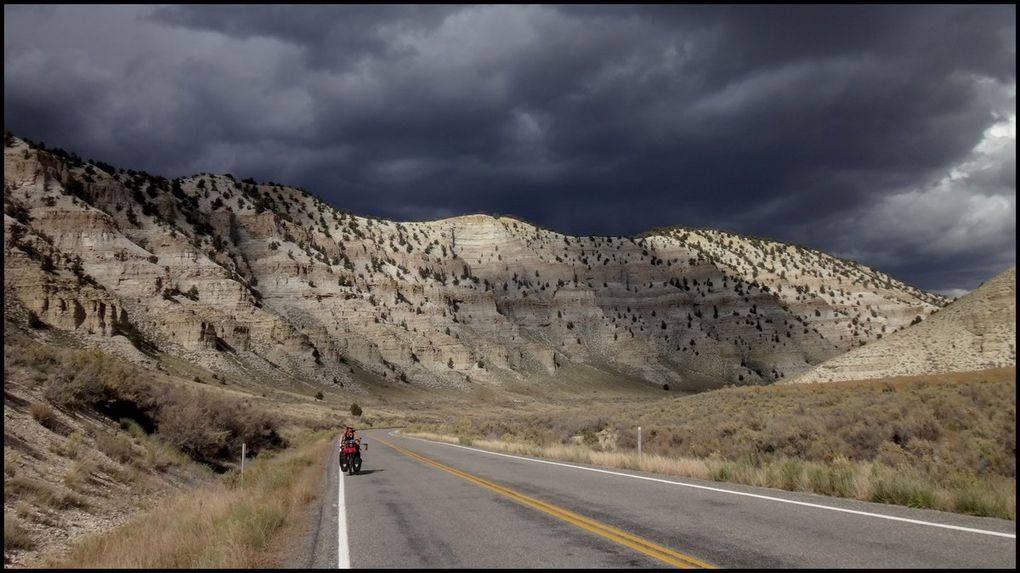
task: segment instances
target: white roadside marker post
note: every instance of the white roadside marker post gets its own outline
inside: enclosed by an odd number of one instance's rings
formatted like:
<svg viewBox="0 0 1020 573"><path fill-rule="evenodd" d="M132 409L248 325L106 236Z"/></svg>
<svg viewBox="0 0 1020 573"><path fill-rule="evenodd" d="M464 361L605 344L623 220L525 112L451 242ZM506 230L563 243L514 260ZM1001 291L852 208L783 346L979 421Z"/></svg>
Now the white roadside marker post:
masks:
<svg viewBox="0 0 1020 573"><path fill-rule="evenodd" d="M241 485L243 489L244 482L243 478L244 472L244 467L246 452L246 445L243 441L242 443L241 466Z"/></svg>
<svg viewBox="0 0 1020 573"><path fill-rule="evenodd" d="M642 458L642 430L640 426L638 428L638 445L639 465Z"/></svg>

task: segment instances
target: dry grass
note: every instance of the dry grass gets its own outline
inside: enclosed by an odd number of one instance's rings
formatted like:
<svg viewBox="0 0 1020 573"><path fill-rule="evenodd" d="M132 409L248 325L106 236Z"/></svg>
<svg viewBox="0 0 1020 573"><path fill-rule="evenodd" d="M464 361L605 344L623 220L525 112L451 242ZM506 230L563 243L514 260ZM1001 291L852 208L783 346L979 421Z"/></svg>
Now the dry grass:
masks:
<svg viewBox="0 0 1020 573"><path fill-rule="evenodd" d="M965 375L829 384L728 388L687 397L618 404L584 404L536 414L480 411L471 415L447 416L440 422L419 421L406 427L408 433L425 432L494 449L607 466L710 479L1010 519L1015 519L1015 378L1007 370ZM636 426L643 426L643 460L636 460ZM598 440L599 432L613 434L615 446Z"/></svg>
<svg viewBox="0 0 1020 573"><path fill-rule="evenodd" d="M174 466L183 466L189 463L190 458L172 445L164 440L160 436L147 434L143 428L133 420L124 418L120 420L121 427L142 446L144 453L138 464L139 467L162 471Z"/></svg>
<svg viewBox="0 0 1020 573"><path fill-rule="evenodd" d="M411 435L425 439L456 444L461 443L465 440L456 437L427 432L415 432L411 433L405 432L401 432L407 435ZM508 448L511 445L507 444Z"/></svg>
<svg viewBox="0 0 1020 573"><path fill-rule="evenodd" d="M65 439L59 440L51 444L50 449L55 453L61 456L72 459L76 459L87 451L84 445L85 436L79 431L74 431Z"/></svg>
<svg viewBox="0 0 1020 573"><path fill-rule="evenodd" d="M189 492L171 502L146 513L127 524L104 535L86 538L73 547L67 560L45 563L49 566L79 568L241 568L271 567L277 564L269 546L289 517L316 497L322 468L321 464L330 445L331 434L319 433L309 438L300 446L271 457L261 455L246 468L243 487L236 472L228 473L218 484Z"/></svg>
<svg viewBox="0 0 1020 573"><path fill-rule="evenodd" d="M4 482L4 499L26 500L31 501L35 506L54 509L87 508L88 504L86 500L80 496L73 493L60 492L59 488L43 480L21 477L15 477Z"/></svg>
<svg viewBox="0 0 1020 573"><path fill-rule="evenodd" d="M851 380L835 382L799 384L793 385L808 389L821 385L834 388L850 388L858 386L871 384L892 385L896 387L903 387L916 382L930 383L991 382L1015 380L1015 366L973 371L918 375L899 376L876 379ZM785 391L790 385L770 386Z"/></svg>
<svg viewBox="0 0 1020 573"><path fill-rule="evenodd" d="M588 446L569 444L546 446L535 446L524 444L485 440L473 441L475 446L485 449L609 467L673 475L710 479L710 469L705 460L690 458L672 458L654 454L638 456L637 452L617 452L597 451Z"/></svg>
<svg viewBox="0 0 1020 573"><path fill-rule="evenodd" d="M121 463L128 463L137 459L138 455L129 438L121 434L113 434L105 432L101 432L95 438L96 448L111 459Z"/></svg>
<svg viewBox="0 0 1020 573"><path fill-rule="evenodd" d="M5 505L18 520L4 524L9 530L17 524L30 533L35 542L30 549L15 541L16 535L8 541L10 563L20 565L66 554L67 548L89 532L100 533L172 492L218 481L213 469L229 471L238 460L242 440L263 456L282 449L284 429L291 440L300 437L295 433L306 419L326 420L329 409L319 406L284 412L283 406L304 406L299 400L281 403L250 392L204 386L200 387L172 373L137 366L113 355L63 344L64 338L41 343L8 330L5 334L5 426L16 420L5 432L5 445L25 444L24 449L5 448ZM43 429L50 419L58 430L49 432ZM121 421L119 431L109 420ZM336 425L335 414L327 417Z"/></svg>
<svg viewBox="0 0 1020 573"><path fill-rule="evenodd" d="M588 446L569 444L543 446L495 440L475 440L426 432L404 432L405 435L453 443L468 444L488 450L615 468L781 489L806 492L921 508L935 509L1015 520L1015 481L1010 479L991 479L960 488L939 487L924 475L911 471L901 472L878 463L856 462L841 458L828 463L785 458L760 464L747 461L726 461L715 455L707 459L689 458L675 458L654 454L638 456L637 452L615 452L597 451Z"/></svg>
<svg viewBox="0 0 1020 573"><path fill-rule="evenodd" d="M4 518L4 551L30 549L35 546L35 542L28 532L21 524L19 518L14 515L5 513Z"/></svg>
<svg viewBox="0 0 1020 573"><path fill-rule="evenodd" d="M50 429L53 427L54 419L54 413L52 408L48 404L40 403L33 403L29 408L29 412L32 417L43 426Z"/></svg>
<svg viewBox="0 0 1020 573"><path fill-rule="evenodd" d="M84 491L98 470L98 464L92 459L86 458L76 461L70 472L66 474L63 480L64 485L70 489L76 491Z"/></svg>

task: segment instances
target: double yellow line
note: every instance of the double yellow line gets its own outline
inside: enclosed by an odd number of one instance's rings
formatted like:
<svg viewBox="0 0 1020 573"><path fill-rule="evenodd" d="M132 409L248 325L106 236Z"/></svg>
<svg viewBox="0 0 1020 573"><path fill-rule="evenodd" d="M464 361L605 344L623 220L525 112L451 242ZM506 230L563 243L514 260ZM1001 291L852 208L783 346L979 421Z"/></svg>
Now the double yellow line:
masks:
<svg viewBox="0 0 1020 573"><path fill-rule="evenodd" d="M445 465L382 439L374 438L400 453L447 472L475 484L510 498L520 503L572 524L607 539L628 547L648 556L671 565L685 569L698 568L714 568L713 566L683 554L558 507L517 492L508 488Z"/></svg>

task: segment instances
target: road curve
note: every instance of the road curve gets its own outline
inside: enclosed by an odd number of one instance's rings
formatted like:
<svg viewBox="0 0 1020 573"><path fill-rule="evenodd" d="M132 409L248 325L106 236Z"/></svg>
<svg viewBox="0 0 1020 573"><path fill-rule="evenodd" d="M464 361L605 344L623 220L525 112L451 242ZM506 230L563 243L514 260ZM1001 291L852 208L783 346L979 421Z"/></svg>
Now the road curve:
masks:
<svg viewBox="0 0 1020 573"><path fill-rule="evenodd" d="M301 567L412 568L465 567L505 568L704 567L896 567L905 568L970 567L1016 568L1015 522L714 482L543 461L393 435L389 430L364 431L364 465L360 475L339 476L335 455L328 460L321 506L310 517L314 531L291 564Z"/></svg>

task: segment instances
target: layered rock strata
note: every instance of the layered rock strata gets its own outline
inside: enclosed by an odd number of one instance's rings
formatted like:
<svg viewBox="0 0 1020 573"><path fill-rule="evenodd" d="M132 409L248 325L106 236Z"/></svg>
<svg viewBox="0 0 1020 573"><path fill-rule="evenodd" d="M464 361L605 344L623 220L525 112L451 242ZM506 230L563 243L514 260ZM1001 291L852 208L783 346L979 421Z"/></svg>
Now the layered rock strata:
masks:
<svg viewBox="0 0 1020 573"><path fill-rule="evenodd" d="M847 350L887 335L944 306L945 299L909 286L865 266L792 245L717 231L673 228L634 237L573 237L506 217L473 215L428 222L396 222L353 215L336 209L301 189L207 174L173 180L84 160L64 151L42 149L10 136L5 147L5 286L46 325L91 337L131 336L149 346L217 370L357 387L352 375L356 367L389 382L448 387L554 380L562 368L579 365L613 376L635 377L684 390L788 380Z"/></svg>

